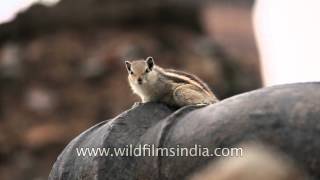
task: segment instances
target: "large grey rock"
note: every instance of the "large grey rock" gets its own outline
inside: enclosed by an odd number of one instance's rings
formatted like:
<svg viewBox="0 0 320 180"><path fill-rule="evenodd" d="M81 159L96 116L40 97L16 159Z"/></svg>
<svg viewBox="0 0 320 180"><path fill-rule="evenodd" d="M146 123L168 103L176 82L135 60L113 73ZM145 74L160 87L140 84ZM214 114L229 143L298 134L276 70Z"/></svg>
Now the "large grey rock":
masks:
<svg viewBox="0 0 320 180"><path fill-rule="evenodd" d="M87 130L71 141L59 156L53 167L49 177L49 179L62 179L66 180L75 179L124 179L133 179L133 175L132 173L134 168L133 157L91 157L87 156L83 157L79 157L76 149L79 148L118 147L124 147L130 144L136 144L148 128L154 125L162 119L172 113L172 110L163 105L150 103L146 105L142 105L138 108L131 109L111 120L102 122Z"/></svg>
<svg viewBox="0 0 320 180"><path fill-rule="evenodd" d="M153 144L157 147L191 147L196 144L213 149L217 147L234 147L241 142L256 141L266 144L281 151L290 157L312 177L320 179L320 121L320 83L304 83L271 87L243 94L226 99L218 103L203 108L195 107L185 107L172 114L171 110L160 104L145 104L130 110L108 122L104 122L86 131L70 143L62 153L55 164L50 175L50 179L158 179L166 179L170 180L183 179L206 165L210 161L214 161L217 157L122 157L112 158L108 157L82 158L75 156L75 148L84 146L95 147L123 147L127 144Z"/></svg>

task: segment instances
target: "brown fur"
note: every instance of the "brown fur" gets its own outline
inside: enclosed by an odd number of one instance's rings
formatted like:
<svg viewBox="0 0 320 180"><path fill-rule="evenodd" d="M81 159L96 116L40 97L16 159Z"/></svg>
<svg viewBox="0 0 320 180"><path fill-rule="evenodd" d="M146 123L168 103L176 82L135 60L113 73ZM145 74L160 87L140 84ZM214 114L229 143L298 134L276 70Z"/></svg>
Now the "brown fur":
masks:
<svg viewBox="0 0 320 180"><path fill-rule="evenodd" d="M141 60L130 62L126 62L128 71L129 73L128 77L129 83L134 93L138 95L142 100L142 102L161 102L170 105L180 107L188 105L206 104L210 104L214 103L218 101L215 96L205 83L195 76L185 72L168 69L164 69L154 64L153 60L150 56L147 60Z"/></svg>

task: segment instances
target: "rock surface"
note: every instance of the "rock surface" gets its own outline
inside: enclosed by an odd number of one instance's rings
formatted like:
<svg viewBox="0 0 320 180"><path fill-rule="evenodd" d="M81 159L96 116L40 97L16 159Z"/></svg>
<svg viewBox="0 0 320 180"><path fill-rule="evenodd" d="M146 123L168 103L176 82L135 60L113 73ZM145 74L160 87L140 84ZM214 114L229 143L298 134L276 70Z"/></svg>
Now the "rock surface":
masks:
<svg viewBox="0 0 320 180"><path fill-rule="evenodd" d="M131 144L135 145L148 128L154 125L162 119L172 113L172 110L163 105L150 103L127 111L118 116L112 120L102 122L89 129L81 134L68 145L58 158L50 175L49 179L93 179L94 177L98 179L133 179L132 173L134 168L133 157L78 157L76 148L97 147L124 147L127 145Z"/></svg>
<svg viewBox="0 0 320 180"><path fill-rule="evenodd" d="M294 160L307 174L314 178L320 178L320 140L320 125L319 121L320 113L320 83L304 83L300 84L285 85L266 88L232 97L215 104L203 108L191 107L185 107L175 112L163 105L151 103L141 105L125 112L107 123L103 122L86 131L72 141L60 155L52 169L49 179L111 179L115 180L122 179L165 179L172 180L185 178L205 166L210 161L214 161L217 157L139 157L112 157L76 157L76 147L124 147L129 144L153 144L157 147L181 147L191 147L197 144L210 149L228 147L234 147L240 143L250 141L255 141L263 143L284 153Z"/></svg>

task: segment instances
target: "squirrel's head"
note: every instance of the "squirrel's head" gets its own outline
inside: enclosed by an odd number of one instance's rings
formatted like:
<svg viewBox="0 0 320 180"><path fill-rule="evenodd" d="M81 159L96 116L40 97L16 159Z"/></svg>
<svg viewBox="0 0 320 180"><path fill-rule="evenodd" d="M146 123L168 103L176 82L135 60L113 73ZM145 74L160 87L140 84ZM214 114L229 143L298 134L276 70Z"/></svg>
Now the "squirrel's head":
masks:
<svg viewBox="0 0 320 180"><path fill-rule="evenodd" d="M131 62L127 61L125 62L126 66L129 76L128 76L130 83L133 83L138 85L142 85L149 82L153 81L155 78L155 73L154 69L155 65L154 61L152 57L149 57L144 60L133 61Z"/></svg>

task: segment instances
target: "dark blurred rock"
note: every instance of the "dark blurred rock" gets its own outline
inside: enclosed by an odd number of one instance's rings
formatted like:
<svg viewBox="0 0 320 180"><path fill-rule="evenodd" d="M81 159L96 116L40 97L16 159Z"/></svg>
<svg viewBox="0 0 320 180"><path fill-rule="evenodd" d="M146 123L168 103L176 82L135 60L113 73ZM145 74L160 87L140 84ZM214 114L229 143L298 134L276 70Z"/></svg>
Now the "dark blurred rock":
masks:
<svg viewBox="0 0 320 180"><path fill-rule="evenodd" d="M43 5L39 4L34 5L24 12L21 12L14 21L0 25L0 45L3 41L10 40L24 39L37 35L51 33L63 29L69 28L86 30L90 26L91 28L95 26L111 27L142 28L140 27L161 26L170 24L177 26L183 26L190 29L199 30L201 29L199 18L199 10L207 3L212 1L216 2L220 0L189 0L185 1L175 0L150 0L146 1L140 0L123 0L119 1L111 0L61 0L58 4L52 7L47 7ZM238 0L236 1L230 1L230 3L239 2L247 2L252 5L252 0Z"/></svg>
<svg viewBox="0 0 320 180"><path fill-rule="evenodd" d="M54 99L55 99L53 95L49 91L42 88L32 86L28 91L27 91L25 99L25 102L29 109L35 112L42 113L52 112L55 105Z"/></svg>
<svg viewBox="0 0 320 180"><path fill-rule="evenodd" d="M23 146L29 149L37 150L43 148L47 147L51 145L60 144L64 144L70 137L70 133L68 129L62 124L54 123L56 124L50 123L52 124L46 123L48 124L40 125L31 128L26 132L24 137L23 138L23 142L24 142Z"/></svg>
<svg viewBox="0 0 320 180"><path fill-rule="evenodd" d="M210 162L215 161L217 157L105 157L77 157L75 148L86 147L124 147L130 144L136 145L147 144L162 148L183 147L192 147L196 144L211 149L217 148L234 147L240 143L254 141L262 143L284 154L290 158L309 175L316 179L320 178L320 158L319 154L320 148L320 127L319 123L320 111L320 83L303 83L271 87L243 94L226 99L218 103L199 109L191 106L183 108L174 113L163 105L150 103L141 105L122 114L108 122L103 122L86 131L72 141L59 156L52 169L49 179L113 179L166 179L170 180L183 179L205 166Z"/></svg>
<svg viewBox="0 0 320 180"><path fill-rule="evenodd" d="M21 56L22 54L21 49L17 43L9 43L2 47L2 51L0 54L0 79L3 78L15 79L16 78L22 74L21 69Z"/></svg>
<svg viewBox="0 0 320 180"><path fill-rule="evenodd" d="M83 0L79 1L63 0L53 7L48 7L38 4L33 6L25 12L20 13L14 21L1 25L0 26L0 43L10 39L23 39L37 35L51 33L58 30L69 28L86 30L88 26L93 27L101 26L106 27L121 27L140 28L152 25L161 26L169 24L180 26L185 26L192 29L200 29L198 18L198 11L200 3L193 1L182 2L174 1L165 1L155 0L143 1L139 0L131 1L119 1L107 0L103 1L95 0Z"/></svg>

